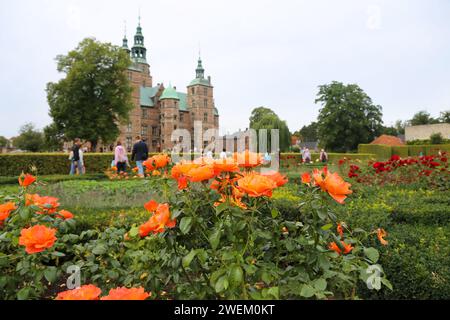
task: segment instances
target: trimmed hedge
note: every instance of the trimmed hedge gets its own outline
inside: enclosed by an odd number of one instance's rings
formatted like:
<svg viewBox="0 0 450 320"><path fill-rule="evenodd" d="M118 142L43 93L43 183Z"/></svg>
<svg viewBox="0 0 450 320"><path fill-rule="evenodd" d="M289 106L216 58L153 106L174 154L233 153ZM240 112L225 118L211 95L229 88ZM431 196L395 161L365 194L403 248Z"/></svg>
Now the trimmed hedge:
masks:
<svg viewBox="0 0 450 320"><path fill-rule="evenodd" d="M394 154L398 155L402 157L413 156L418 156L422 152L423 155L433 155L437 154L439 150L445 151L450 153L450 144L430 145L416 145L394 146L383 145L367 144L359 144L358 149L358 153L371 153L375 154L378 160L385 160L389 158Z"/></svg>
<svg viewBox="0 0 450 320"><path fill-rule="evenodd" d="M36 167L39 175L69 174L71 162L68 159L68 154L64 153L24 153L22 154L0 154L0 176L8 176L17 177L22 171L29 172L32 167ZM110 165L113 158L113 153L85 153L84 160L87 174L99 174L104 172ZM336 162L344 157L355 159L366 160L376 156L372 154L363 154L329 153L329 162ZM281 166L286 167L298 165L301 161L301 154L297 153L281 153ZM315 161L319 158L319 153L312 153L312 160ZM134 161L130 165L135 166ZM155 154L151 152L150 156Z"/></svg>

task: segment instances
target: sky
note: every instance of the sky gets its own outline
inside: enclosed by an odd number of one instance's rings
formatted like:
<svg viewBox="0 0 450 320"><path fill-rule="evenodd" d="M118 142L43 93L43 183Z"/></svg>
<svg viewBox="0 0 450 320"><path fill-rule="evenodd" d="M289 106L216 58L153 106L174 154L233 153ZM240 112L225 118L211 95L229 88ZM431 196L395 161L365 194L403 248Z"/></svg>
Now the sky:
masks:
<svg viewBox="0 0 450 320"><path fill-rule="evenodd" d="M140 13L148 60L155 83L173 84L181 92L195 76L196 63L200 50L206 75L212 76L216 106L219 110L221 133L229 133L248 127L248 119L253 108L263 106L273 109L288 125L292 132L315 120L321 106L314 102L320 85L336 81L358 84L372 99L374 103L382 106L385 125L391 125L398 119L410 119L417 111L426 110L436 117L441 111L450 109L450 1L446 0L339 0L213 0L127 0L0 0L0 135L11 137L17 134L21 125L32 121L39 129L50 123L45 89L46 83L57 81L63 76L56 71L55 57L74 49L83 38L90 37L120 45L126 28L128 39L132 43Z"/></svg>

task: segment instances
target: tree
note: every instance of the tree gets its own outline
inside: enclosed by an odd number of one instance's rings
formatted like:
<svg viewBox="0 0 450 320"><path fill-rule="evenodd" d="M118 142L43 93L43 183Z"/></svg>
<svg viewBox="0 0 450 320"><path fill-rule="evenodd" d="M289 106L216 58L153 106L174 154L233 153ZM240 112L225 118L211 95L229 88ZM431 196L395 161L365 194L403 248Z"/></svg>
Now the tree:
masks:
<svg viewBox="0 0 450 320"><path fill-rule="evenodd" d="M420 111L415 114L414 114L413 118L409 121L410 125L414 126L419 125L424 125L438 123L438 120L433 118L427 111Z"/></svg>
<svg viewBox="0 0 450 320"><path fill-rule="evenodd" d="M316 122L312 122L308 125L303 126L300 130L299 130L293 133L297 136L303 141L309 141L307 142L313 141L317 141L318 139L318 123Z"/></svg>
<svg viewBox="0 0 450 320"><path fill-rule="evenodd" d="M383 126L382 129L381 133L384 134L393 136L397 136L399 133L396 127L395 126L391 126L389 127Z"/></svg>
<svg viewBox="0 0 450 320"><path fill-rule="evenodd" d="M0 136L0 147L5 147L9 145L9 141L6 137L2 136Z"/></svg>
<svg viewBox="0 0 450 320"><path fill-rule="evenodd" d="M444 123L450 123L450 110L446 110L448 111L444 111L440 112L439 122Z"/></svg>
<svg viewBox="0 0 450 320"><path fill-rule="evenodd" d="M280 151L285 151L289 149L291 142L291 134L287 125L286 122L280 119L273 110L264 107L254 108L251 114L250 121L250 128L258 131L258 135L260 129L267 129L267 139L269 151L271 148L271 129L279 129L279 145Z"/></svg>
<svg viewBox="0 0 450 320"><path fill-rule="evenodd" d="M330 84L319 86L319 91L317 95L316 103L320 102L323 107L319 110L318 123L318 137L322 146L328 149L339 151L346 151L355 150L360 143L367 143L371 141L381 133L382 127L382 108L378 105L374 105L371 99L358 85L354 84L345 85L340 82L335 81Z"/></svg>
<svg viewBox="0 0 450 320"><path fill-rule="evenodd" d="M82 41L75 50L71 51L66 55L61 55L56 58L58 71L66 74L58 83L47 83L47 97L50 108L49 114L53 118L56 130L69 139L80 138L91 142L94 149L99 141L108 142L113 141L119 134L119 124L128 121L128 116L133 106L131 99L132 89L125 72L131 63L130 58L126 52L119 47L99 42L91 38L87 38Z"/></svg>
<svg viewBox="0 0 450 320"><path fill-rule="evenodd" d="M14 140L14 146L22 150L34 152L42 151L44 146L44 140L42 132L36 129L33 123L27 123L20 128L19 135Z"/></svg>
<svg viewBox="0 0 450 320"><path fill-rule="evenodd" d="M56 124L52 123L44 128L43 130L44 136L44 146L47 151L61 151L64 141L64 137L58 129Z"/></svg>
<svg viewBox="0 0 450 320"><path fill-rule="evenodd" d="M434 133L430 135L430 143L433 144L442 144L444 141L444 139L441 133L439 131L438 133Z"/></svg>
<svg viewBox="0 0 450 320"><path fill-rule="evenodd" d="M405 134L405 128L407 125L408 124L407 121L397 120L395 123L394 127L395 127L399 135L400 134Z"/></svg>

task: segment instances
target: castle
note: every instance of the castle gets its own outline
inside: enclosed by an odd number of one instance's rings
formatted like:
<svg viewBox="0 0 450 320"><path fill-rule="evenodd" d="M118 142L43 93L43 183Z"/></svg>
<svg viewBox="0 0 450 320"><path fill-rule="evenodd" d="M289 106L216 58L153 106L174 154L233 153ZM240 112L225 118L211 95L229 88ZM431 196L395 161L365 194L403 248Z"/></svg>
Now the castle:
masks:
<svg viewBox="0 0 450 320"><path fill-rule="evenodd" d="M219 128L219 116L218 111L214 104L213 89L210 77L205 78L205 71L202 65L202 61L199 56L196 72L196 77L188 84L186 93L178 92L176 88L171 86L165 87L162 83L158 83L154 86L149 64L147 60L147 50L144 44L144 38L139 20L134 40L134 45L129 49L126 34L124 37L122 47L131 56L132 64L126 72L133 88L132 97L134 106L129 116L129 124L121 125L119 139L123 142L127 149L131 150L136 136L140 135L146 142L150 152L159 152L173 149L174 143L170 140L173 130L186 128L194 138L194 121L201 121L203 130Z"/></svg>

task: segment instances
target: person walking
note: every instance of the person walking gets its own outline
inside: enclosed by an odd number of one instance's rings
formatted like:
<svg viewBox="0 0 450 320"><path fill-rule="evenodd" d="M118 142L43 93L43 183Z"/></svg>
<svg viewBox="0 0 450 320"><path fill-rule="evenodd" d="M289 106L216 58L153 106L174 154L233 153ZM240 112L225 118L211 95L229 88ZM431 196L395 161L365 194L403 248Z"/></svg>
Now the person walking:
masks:
<svg viewBox="0 0 450 320"><path fill-rule="evenodd" d="M309 149L310 148L305 148L304 153L304 163L305 163L309 164L311 161L311 155Z"/></svg>
<svg viewBox="0 0 450 320"><path fill-rule="evenodd" d="M80 150L81 142L79 138L74 139L74 144L71 151L71 164L70 175L74 175L76 172L76 168L78 168L78 173L81 174L83 173L82 165L82 161L80 161Z"/></svg>
<svg viewBox="0 0 450 320"><path fill-rule="evenodd" d="M320 155L319 157L320 161L324 163L328 161L328 156L324 149L321 149Z"/></svg>
<svg viewBox="0 0 450 320"><path fill-rule="evenodd" d="M114 151L114 163L117 168L118 173L127 171L126 170L127 166L129 166L129 163L126 151L122 144L120 140L118 141Z"/></svg>
<svg viewBox="0 0 450 320"><path fill-rule="evenodd" d="M78 168L77 173L80 174L85 174L84 156L84 147L83 149L80 145L79 152L79 156L80 160L79 161L81 165L81 172Z"/></svg>
<svg viewBox="0 0 450 320"><path fill-rule="evenodd" d="M136 136L136 142L133 146L131 158L131 160L136 161L136 165L138 168L138 172L140 176L144 176L144 174L143 161L147 160L148 156L148 148L146 144L141 138L140 136Z"/></svg>
<svg viewBox="0 0 450 320"><path fill-rule="evenodd" d="M227 157L226 149L223 149L221 153L220 154L219 158L222 159L226 159Z"/></svg>

